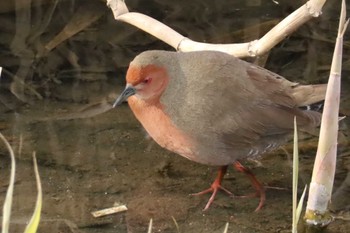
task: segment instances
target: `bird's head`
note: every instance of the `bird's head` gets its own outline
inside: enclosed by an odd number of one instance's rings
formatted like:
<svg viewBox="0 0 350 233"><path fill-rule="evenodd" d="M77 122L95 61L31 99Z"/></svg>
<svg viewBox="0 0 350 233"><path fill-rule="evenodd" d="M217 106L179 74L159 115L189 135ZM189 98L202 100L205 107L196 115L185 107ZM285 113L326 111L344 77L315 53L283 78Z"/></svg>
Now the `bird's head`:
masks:
<svg viewBox="0 0 350 233"><path fill-rule="evenodd" d="M124 90L114 103L113 107L119 105L130 97L134 95L138 98L146 101L150 101L155 100L161 96L166 87L168 82L168 78L167 69L161 64L159 62L153 63L152 60L153 59L147 60L136 57L134 61L130 63L129 69L128 69L126 77L126 86Z"/></svg>

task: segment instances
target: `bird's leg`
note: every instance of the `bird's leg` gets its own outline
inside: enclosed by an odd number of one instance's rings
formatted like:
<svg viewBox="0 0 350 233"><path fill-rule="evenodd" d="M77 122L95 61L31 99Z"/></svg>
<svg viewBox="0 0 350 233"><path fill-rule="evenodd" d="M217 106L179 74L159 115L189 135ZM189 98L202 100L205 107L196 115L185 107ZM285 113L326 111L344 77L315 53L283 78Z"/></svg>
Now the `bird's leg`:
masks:
<svg viewBox="0 0 350 233"><path fill-rule="evenodd" d="M254 210L256 211L260 210L263 206L265 202L266 199L265 190L263 186L257 179L253 173L247 168L243 166L240 162L236 161L234 164L235 169L239 171L240 172L242 172L247 175L250 180L256 191L256 196L260 196L260 201L258 207Z"/></svg>
<svg viewBox="0 0 350 233"><path fill-rule="evenodd" d="M200 195L208 193L212 193L212 194L204 209L202 210L204 211L208 209L214 200L218 190L222 190L228 194L230 195L234 195L232 193L223 187L221 186L222 180L224 176L226 173L228 166L224 166L220 167L217 177L211 185L211 187L205 190L198 193L192 194L190 195Z"/></svg>

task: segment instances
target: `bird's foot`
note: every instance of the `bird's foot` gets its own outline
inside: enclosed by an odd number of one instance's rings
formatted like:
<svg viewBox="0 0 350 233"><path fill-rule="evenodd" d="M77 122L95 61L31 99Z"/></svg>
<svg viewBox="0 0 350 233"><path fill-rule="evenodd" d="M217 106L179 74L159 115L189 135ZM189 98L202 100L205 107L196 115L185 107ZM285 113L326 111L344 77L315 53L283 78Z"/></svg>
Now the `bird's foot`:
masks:
<svg viewBox="0 0 350 233"><path fill-rule="evenodd" d="M216 178L212 184L211 183L211 187L203 191L196 193L190 195L192 195L196 196L205 194L209 193L213 193L212 194L205 207L203 210L204 211L208 209L213 202L218 191L221 190L228 194L228 195L233 196L233 194L228 190L222 186L221 185L222 180L224 175L225 175L227 168L227 166L224 166L219 169L219 172Z"/></svg>
<svg viewBox="0 0 350 233"><path fill-rule="evenodd" d="M190 195L196 196L205 194L209 193L213 193L212 194L207 203L203 211L206 211L210 206L213 202L218 191L221 190L228 194L228 195L233 196L233 195L230 191L223 187L215 181L214 181L210 188L207 189L203 191L196 193Z"/></svg>
<svg viewBox="0 0 350 233"><path fill-rule="evenodd" d="M256 193L248 195L240 196L234 196L236 197L243 198L256 197L260 197L260 199L259 204L255 210L256 213L258 211L264 206L266 198L265 190L264 186L260 183L252 172L247 168L243 166L240 162L236 161L234 164L234 166L238 171L242 172L247 175L256 191Z"/></svg>

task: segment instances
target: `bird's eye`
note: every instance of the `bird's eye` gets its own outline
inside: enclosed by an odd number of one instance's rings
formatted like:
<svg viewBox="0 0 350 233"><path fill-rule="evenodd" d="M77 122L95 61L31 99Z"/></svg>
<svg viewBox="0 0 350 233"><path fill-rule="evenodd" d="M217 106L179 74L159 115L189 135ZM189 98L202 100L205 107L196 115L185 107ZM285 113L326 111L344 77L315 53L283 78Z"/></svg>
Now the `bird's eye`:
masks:
<svg viewBox="0 0 350 233"><path fill-rule="evenodd" d="M147 78L142 81L144 82L142 83L147 84L151 82L151 78Z"/></svg>

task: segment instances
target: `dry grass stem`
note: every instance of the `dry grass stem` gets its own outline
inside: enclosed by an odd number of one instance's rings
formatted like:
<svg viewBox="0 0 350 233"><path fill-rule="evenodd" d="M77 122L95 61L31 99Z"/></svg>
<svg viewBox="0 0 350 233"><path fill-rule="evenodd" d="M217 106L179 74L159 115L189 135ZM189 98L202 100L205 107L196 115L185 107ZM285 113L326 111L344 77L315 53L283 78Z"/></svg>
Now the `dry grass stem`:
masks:
<svg viewBox="0 0 350 233"><path fill-rule="evenodd" d="M119 205L121 206L117 206L96 211L91 212L91 213L95 218L104 216L113 214L123 212L128 210L126 206L127 205Z"/></svg>

